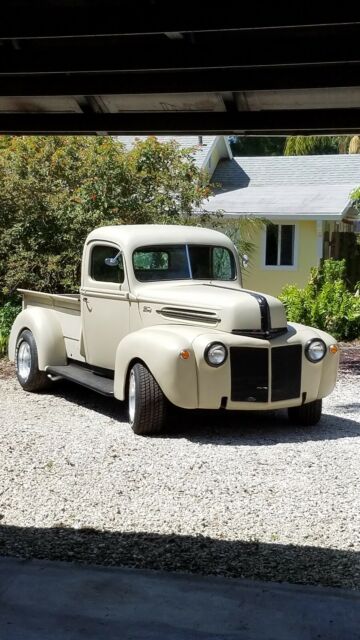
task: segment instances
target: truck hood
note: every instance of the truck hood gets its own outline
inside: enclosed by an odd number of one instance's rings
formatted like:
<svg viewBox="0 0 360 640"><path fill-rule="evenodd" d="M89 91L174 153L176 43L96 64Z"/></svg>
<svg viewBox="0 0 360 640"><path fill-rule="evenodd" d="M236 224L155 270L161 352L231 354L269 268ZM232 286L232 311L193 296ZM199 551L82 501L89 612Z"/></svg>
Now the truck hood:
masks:
<svg viewBox="0 0 360 640"><path fill-rule="evenodd" d="M182 283L161 284L148 284L138 288L137 294L140 312L145 324L180 322L216 327L222 331L266 337L284 331L287 325L285 312L283 304L277 299L269 295L242 289L228 283L224 284L190 283ZM156 311L156 320L154 315L152 311Z"/></svg>

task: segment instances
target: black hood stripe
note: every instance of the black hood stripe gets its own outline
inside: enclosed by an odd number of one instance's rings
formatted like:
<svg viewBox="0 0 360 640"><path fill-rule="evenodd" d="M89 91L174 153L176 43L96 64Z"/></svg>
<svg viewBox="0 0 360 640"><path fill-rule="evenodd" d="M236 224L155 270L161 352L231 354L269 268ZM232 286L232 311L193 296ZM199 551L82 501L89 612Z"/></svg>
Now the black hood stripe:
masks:
<svg viewBox="0 0 360 640"><path fill-rule="evenodd" d="M216 285L206 284L203 286L208 286L216 288L220 288L235 291L239 293L243 293L247 294L252 297L256 300L259 306L260 312L261 326L261 330L265 337L270 336L271 330L271 319L270 308L268 303L266 297L258 293L247 290L242 289L240 290L233 287L229 287L221 285Z"/></svg>
<svg viewBox="0 0 360 640"><path fill-rule="evenodd" d="M270 308L268 303L265 297L260 294L255 293L247 291L244 292L255 298L259 304L261 321L261 328L263 332L266 336L271 334L271 319Z"/></svg>

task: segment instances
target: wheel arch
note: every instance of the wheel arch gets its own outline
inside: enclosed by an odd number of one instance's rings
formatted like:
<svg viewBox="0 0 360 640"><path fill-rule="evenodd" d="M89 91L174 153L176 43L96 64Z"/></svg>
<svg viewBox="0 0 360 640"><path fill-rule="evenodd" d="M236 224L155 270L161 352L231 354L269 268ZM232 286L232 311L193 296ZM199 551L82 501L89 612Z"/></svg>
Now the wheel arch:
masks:
<svg viewBox="0 0 360 640"><path fill-rule="evenodd" d="M173 404L180 407L192 409L198 407L197 367L195 357L190 345L186 343L181 335L177 336L173 333L169 334L165 331L153 330L149 328L128 334L119 344L116 353L114 383L114 396L120 400L125 400L127 396L127 387L130 371L135 362L140 362L149 370L167 399ZM190 357L187 361L180 358L180 352L187 348L190 352Z"/></svg>
<svg viewBox="0 0 360 640"><path fill-rule="evenodd" d="M128 364L127 369L125 374L124 385L124 400L127 400L128 396L128 388L130 373L133 366L137 363L139 363L143 365L148 368L149 368L145 362L140 358L138 357L134 357Z"/></svg>
<svg viewBox="0 0 360 640"><path fill-rule="evenodd" d="M36 344L38 355L38 364L39 370L45 371L46 366L66 365L67 359L64 338L60 324L52 310L33 307L23 310L16 318L10 333L8 352L10 361L15 361L16 351L16 346L19 336L24 330L28 330L33 334Z"/></svg>

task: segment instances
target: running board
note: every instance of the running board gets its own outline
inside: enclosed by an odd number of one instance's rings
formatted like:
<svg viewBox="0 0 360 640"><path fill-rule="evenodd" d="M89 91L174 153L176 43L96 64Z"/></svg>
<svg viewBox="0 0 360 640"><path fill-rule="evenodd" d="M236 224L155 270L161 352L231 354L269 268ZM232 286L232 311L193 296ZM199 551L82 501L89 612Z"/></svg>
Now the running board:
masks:
<svg viewBox="0 0 360 640"><path fill-rule="evenodd" d="M63 378L74 382L89 389L97 392L103 395L113 397L114 395L114 380L109 378L98 375L94 373L86 367L74 364L70 364L65 366L50 366L46 367L46 373L55 376Z"/></svg>

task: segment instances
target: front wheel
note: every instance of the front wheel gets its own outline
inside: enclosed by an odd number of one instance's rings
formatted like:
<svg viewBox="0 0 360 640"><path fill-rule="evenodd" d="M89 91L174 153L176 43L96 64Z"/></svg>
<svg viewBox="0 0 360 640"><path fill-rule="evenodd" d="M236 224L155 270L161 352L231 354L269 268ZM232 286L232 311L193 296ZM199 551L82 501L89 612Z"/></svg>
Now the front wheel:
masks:
<svg viewBox="0 0 360 640"><path fill-rule="evenodd" d="M23 389L27 391L34 392L44 389L49 386L49 380L46 373L38 369L38 355L36 343L32 332L28 330L24 330L19 336L16 345L15 362L17 378Z"/></svg>
<svg viewBox="0 0 360 640"><path fill-rule="evenodd" d="M320 421L322 412L322 399L316 400L298 407L292 407L288 409L288 418L291 423L299 425L307 426L311 426L315 425Z"/></svg>
<svg viewBox="0 0 360 640"><path fill-rule="evenodd" d="M163 393L158 384L148 369L142 363L136 363L130 371L128 389L128 399L129 421L132 428L135 434L140 435L153 434L158 433L163 429L166 417L167 401Z"/></svg>

